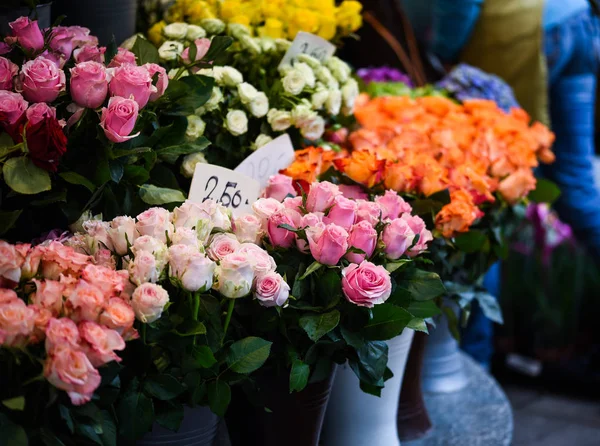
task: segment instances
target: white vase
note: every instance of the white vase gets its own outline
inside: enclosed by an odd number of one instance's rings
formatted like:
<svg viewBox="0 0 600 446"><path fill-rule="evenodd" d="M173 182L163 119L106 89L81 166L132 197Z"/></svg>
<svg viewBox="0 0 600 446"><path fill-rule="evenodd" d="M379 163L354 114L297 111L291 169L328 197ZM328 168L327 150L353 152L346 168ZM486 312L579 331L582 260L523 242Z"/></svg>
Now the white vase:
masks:
<svg viewBox="0 0 600 446"><path fill-rule="evenodd" d="M400 390L407 359L414 333L413 330L405 329L401 335L387 342L389 348L388 357L388 366L394 374L393 378L385 382L385 387L381 393L381 398L363 392L360 388L358 379L350 367L346 364L338 368L326 414L322 438L324 446L400 446L397 431L397 413Z"/></svg>

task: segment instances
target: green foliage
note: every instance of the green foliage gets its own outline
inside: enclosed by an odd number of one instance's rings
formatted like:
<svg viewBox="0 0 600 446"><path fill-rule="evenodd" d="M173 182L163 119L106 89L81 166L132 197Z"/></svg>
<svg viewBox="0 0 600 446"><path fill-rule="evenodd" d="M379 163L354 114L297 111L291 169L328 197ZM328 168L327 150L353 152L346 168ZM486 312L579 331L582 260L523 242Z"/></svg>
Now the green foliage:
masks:
<svg viewBox="0 0 600 446"><path fill-rule="evenodd" d="M3 176L6 183L12 190L18 193L30 195L40 193L51 189L51 180L49 174L42 169L34 165L32 161L26 156L11 158L5 162L2 171Z"/></svg>
<svg viewBox="0 0 600 446"><path fill-rule="evenodd" d="M257 337L248 337L232 344L228 351L226 359L228 365L230 369L238 373L245 374L251 373L261 367L268 358L272 343Z"/></svg>

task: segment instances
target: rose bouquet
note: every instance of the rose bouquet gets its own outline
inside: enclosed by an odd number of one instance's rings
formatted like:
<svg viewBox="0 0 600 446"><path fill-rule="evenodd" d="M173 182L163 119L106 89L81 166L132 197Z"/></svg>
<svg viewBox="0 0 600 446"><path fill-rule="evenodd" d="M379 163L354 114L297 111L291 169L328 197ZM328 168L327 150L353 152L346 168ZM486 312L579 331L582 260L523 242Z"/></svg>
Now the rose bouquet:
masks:
<svg viewBox="0 0 600 446"><path fill-rule="evenodd" d="M5 38L0 49L0 160L3 174L0 184L1 203L0 234L12 228L11 239L29 239L45 230L66 226L76 220L86 210L101 211L108 217L131 212L137 213L151 204L183 201L181 179L168 165L177 164L180 156L201 151L209 143L204 139L185 140L186 117L205 102L212 87L212 80L203 81L198 78L170 82L163 67L159 66L158 52L152 44L141 38L137 38L131 50L100 47L88 29L76 26L40 30L36 21L22 17L10 24L13 34Z"/></svg>

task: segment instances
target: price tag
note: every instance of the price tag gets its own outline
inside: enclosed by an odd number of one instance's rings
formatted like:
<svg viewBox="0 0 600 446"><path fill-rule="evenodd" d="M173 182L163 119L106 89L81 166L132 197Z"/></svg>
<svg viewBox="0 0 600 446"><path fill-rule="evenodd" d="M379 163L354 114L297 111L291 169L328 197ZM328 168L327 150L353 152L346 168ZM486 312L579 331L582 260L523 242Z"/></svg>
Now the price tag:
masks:
<svg viewBox="0 0 600 446"><path fill-rule="evenodd" d="M320 37L310 33L302 32L298 32L294 40L281 61L279 67L286 64L291 64L299 54L306 54L311 56L322 62L326 61L329 58L335 53L336 47L328 41Z"/></svg>
<svg viewBox="0 0 600 446"><path fill-rule="evenodd" d="M196 166L190 189L189 200L197 203L201 203L208 199L211 199L230 209L234 215L251 211L251 206L259 197L261 189L259 183L255 180L244 175L219 166L199 162Z"/></svg>
<svg viewBox="0 0 600 446"><path fill-rule="evenodd" d="M254 152L233 170L258 181L262 190L266 187L270 176L277 174L280 170L288 167L295 159L294 149L289 135L287 133L278 137L269 143L263 146Z"/></svg>

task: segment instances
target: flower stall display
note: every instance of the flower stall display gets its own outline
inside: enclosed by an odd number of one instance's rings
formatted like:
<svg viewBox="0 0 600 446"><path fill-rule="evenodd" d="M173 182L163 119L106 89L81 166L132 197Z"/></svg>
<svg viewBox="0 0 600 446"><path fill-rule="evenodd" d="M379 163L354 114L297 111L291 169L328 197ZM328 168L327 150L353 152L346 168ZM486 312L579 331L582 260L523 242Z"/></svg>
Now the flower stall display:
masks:
<svg viewBox="0 0 600 446"><path fill-rule="evenodd" d="M77 26L58 26L41 31L36 20L22 17L10 24L13 33L2 42L0 61L0 162L2 166L0 222L0 233L14 239L30 239L45 231L72 223L86 210L101 212L108 218L125 213L136 214L150 205L181 201L190 183L177 173L182 156L201 152L209 143L205 138L186 138L187 121L186 116L205 103L212 88L212 81L195 77L170 81L154 46L142 38L136 40L130 51L123 48L99 47L97 39L85 28ZM220 50L215 49L209 56L214 57Z"/></svg>

